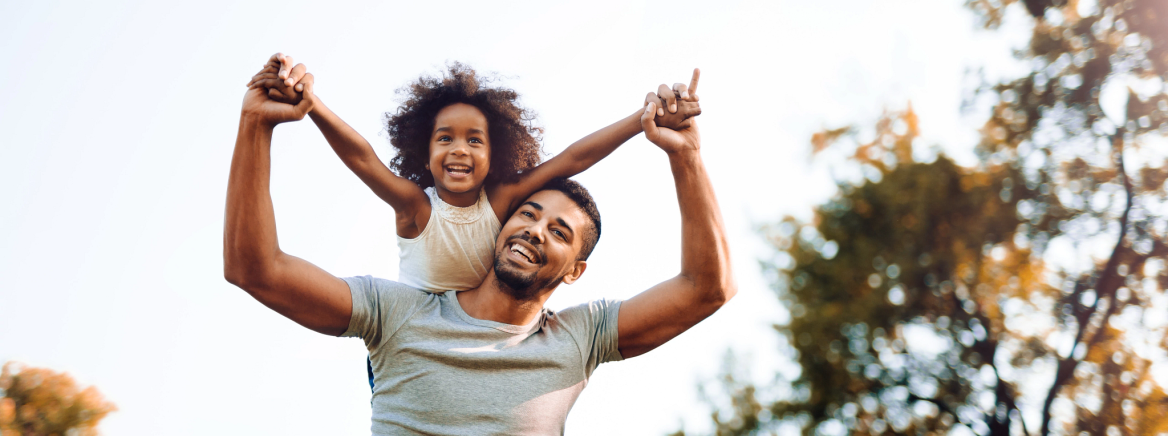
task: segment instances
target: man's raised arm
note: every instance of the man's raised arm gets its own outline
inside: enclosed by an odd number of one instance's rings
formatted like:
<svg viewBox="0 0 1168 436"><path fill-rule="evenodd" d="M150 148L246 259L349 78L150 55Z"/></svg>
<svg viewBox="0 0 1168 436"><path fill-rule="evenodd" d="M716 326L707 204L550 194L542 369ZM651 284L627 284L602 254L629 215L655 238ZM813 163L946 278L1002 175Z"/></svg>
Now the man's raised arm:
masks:
<svg viewBox="0 0 1168 436"><path fill-rule="evenodd" d="M653 121L653 112L658 105L650 103L641 119L646 137L668 154L677 192L682 218L682 261L680 274L637 295L621 305L618 322L618 343L621 356L628 358L648 352L673 338L712 314L736 293L736 286L730 268L729 251L719 207L699 153L700 139L696 122L679 131L658 128ZM696 91L697 71L688 90L681 84L675 85L674 91L686 98Z"/></svg>
<svg viewBox="0 0 1168 436"><path fill-rule="evenodd" d="M346 283L310 263L282 252L278 244L273 207L270 192L270 148L274 127L279 123L302 119L311 108L311 99L304 98L296 106L271 100L263 88L252 88L245 95L238 135L229 175L224 235L224 272L226 280L246 291L264 305L308 328L324 334L339 335L347 331L352 309L351 294ZM305 93L311 93L312 77L307 74L303 80Z"/></svg>

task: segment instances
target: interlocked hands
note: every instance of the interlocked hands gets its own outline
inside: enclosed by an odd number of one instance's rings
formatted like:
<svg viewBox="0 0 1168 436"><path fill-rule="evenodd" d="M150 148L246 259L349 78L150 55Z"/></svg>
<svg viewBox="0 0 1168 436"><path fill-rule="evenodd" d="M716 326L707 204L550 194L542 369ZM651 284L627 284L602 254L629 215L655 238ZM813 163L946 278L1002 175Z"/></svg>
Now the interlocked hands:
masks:
<svg viewBox="0 0 1168 436"><path fill-rule="evenodd" d="M674 153L688 150L695 151L700 148L700 137L696 123L691 117L701 113L696 92L701 70L695 68L690 84L675 83L672 88L662 84L656 93L650 92L645 98L645 111L640 119L647 139L668 153ZM671 114L676 116L683 112L682 107L690 113L684 120L672 126L661 124L662 117Z"/></svg>
<svg viewBox="0 0 1168 436"><path fill-rule="evenodd" d="M258 117L260 121L273 126L280 123L300 120L311 111L316 99L312 91L314 80L312 74L306 72L306 68L302 63L289 68L292 63L292 58L281 53L274 54L260 71L249 82L243 105L243 113Z"/></svg>

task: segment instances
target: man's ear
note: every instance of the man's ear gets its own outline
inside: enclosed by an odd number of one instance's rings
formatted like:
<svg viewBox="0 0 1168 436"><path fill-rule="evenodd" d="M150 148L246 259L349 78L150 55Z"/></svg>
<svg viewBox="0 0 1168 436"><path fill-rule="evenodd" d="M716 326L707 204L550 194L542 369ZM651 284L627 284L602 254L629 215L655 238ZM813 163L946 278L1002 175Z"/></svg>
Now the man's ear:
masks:
<svg viewBox="0 0 1168 436"><path fill-rule="evenodd" d="M587 262L582 260L577 260L574 264L571 271L563 277L562 281L566 284L571 284L582 276L587 266Z"/></svg>

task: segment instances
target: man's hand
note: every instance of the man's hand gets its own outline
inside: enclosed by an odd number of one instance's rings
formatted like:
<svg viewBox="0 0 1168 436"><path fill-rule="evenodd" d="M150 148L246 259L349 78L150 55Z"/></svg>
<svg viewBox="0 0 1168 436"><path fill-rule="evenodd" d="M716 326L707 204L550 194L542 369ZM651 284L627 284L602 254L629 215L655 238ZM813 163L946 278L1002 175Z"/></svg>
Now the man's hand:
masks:
<svg viewBox="0 0 1168 436"><path fill-rule="evenodd" d="M269 61L260 72L255 75L247 85L249 89L245 95L243 107L244 114L258 116L261 122L271 126L284 122L300 120L312 109L315 99L312 89L314 80L313 76L306 72L306 67L300 63L286 72L280 69L283 62L291 62L291 58L277 52ZM282 74L287 77L281 79Z"/></svg>
<svg viewBox="0 0 1168 436"><path fill-rule="evenodd" d="M300 82L307 73L305 64L299 64L292 66L293 58L281 53L275 53L264 66L251 80L248 84L249 88L261 87L266 88L269 97L273 100L294 105L299 103L302 98L307 97L303 94L304 84Z"/></svg>
<svg viewBox="0 0 1168 436"><path fill-rule="evenodd" d="M641 120L642 126L647 138L668 153L672 153L688 150L698 150L700 146L700 137L695 120L687 119L678 125L676 129L663 128L657 124L657 118L669 114L677 116L688 110L696 107L698 98L696 92L700 71L695 69L689 86L677 82L671 89L662 83L659 88L657 93L650 93L646 98L645 111L642 115ZM700 114L700 107L697 107L697 114ZM694 105L687 109L686 104Z"/></svg>

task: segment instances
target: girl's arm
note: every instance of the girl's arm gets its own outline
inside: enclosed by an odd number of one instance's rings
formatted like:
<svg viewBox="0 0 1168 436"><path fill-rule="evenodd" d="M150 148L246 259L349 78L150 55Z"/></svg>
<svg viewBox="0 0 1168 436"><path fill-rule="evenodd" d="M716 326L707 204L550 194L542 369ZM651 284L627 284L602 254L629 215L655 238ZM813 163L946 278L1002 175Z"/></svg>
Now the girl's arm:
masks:
<svg viewBox="0 0 1168 436"><path fill-rule="evenodd" d="M642 131L640 117L644 110L640 109L630 115L575 142L562 152L551 159L522 174L517 182L493 186L488 192L491 204L500 222L504 222L519 203L554 178L567 178L583 172L613 152L619 146ZM700 108L696 101L677 101L677 110L674 114L667 111L657 119L658 125L679 128L684 127L690 117L700 114ZM655 100L656 95L651 94Z"/></svg>
<svg viewBox="0 0 1168 436"><path fill-rule="evenodd" d="M416 237L426 225L431 211L429 200L422 189L412 182L396 175L379 159L368 142L324 105L316 95L298 83L308 72L303 64L294 65L291 56L278 53L271 57L264 67L249 83L250 88L264 87L268 89L269 98L279 102L295 104L302 99L309 99L314 106L309 115L342 161L377 195L395 210L398 236L408 238Z"/></svg>
<svg viewBox="0 0 1168 436"><path fill-rule="evenodd" d="M314 106L309 116L318 127L330 145L348 168L352 171L379 197L395 209L398 235L407 238L416 237L426 225L431 211L429 199L418 185L393 173L378 157L371 146L362 136L330 110L316 96L311 96Z"/></svg>

